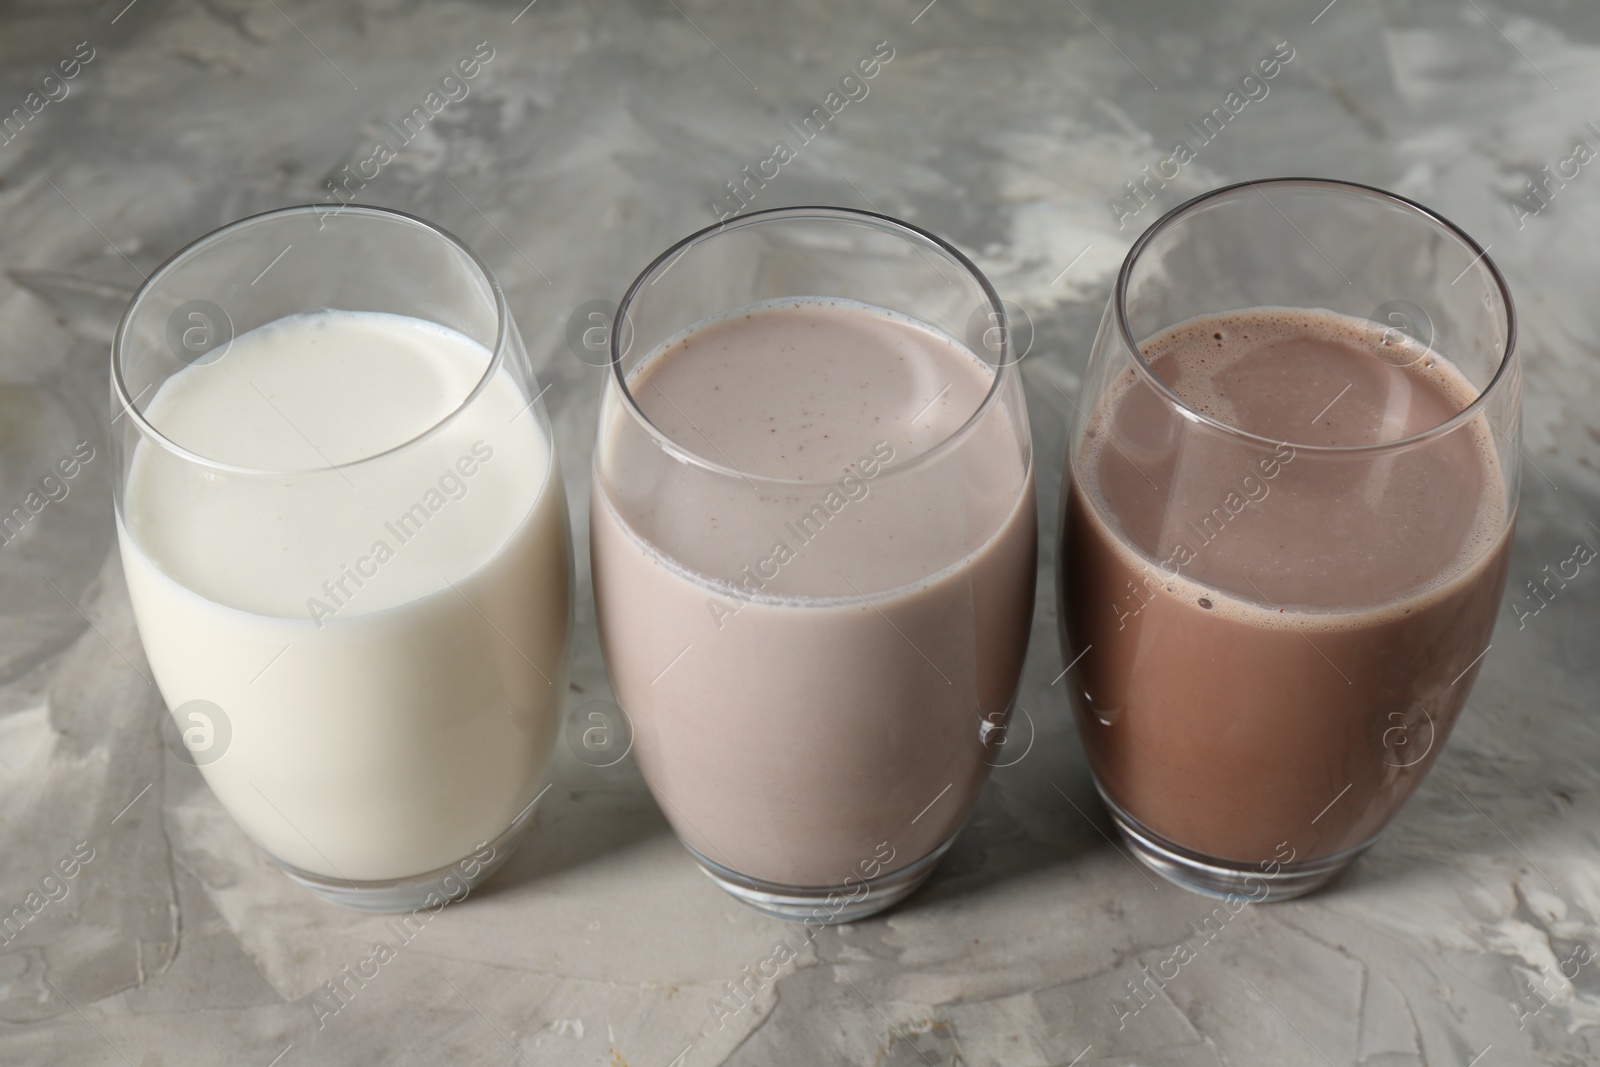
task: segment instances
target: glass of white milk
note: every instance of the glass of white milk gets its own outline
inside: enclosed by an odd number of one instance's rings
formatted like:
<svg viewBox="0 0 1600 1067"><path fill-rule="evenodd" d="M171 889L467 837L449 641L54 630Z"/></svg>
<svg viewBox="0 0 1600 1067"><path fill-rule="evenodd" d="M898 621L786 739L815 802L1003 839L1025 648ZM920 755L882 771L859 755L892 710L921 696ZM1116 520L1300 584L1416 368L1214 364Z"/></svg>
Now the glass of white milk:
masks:
<svg viewBox="0 0 1600 1067"><path fill-rule="evenodd" d="M251 839L293 879L322 896L362 910L399 911L461 898L503 861L530 820L557 738L571 645L573 562L565 493L546 408L503 293L488 267L458 239L428 222L386 209L302 207L248 217L197 240L155 271L127 309L114 340L111 373L116 512L121 559L144 648L186 760L197 764L217 797Z"/></svg>

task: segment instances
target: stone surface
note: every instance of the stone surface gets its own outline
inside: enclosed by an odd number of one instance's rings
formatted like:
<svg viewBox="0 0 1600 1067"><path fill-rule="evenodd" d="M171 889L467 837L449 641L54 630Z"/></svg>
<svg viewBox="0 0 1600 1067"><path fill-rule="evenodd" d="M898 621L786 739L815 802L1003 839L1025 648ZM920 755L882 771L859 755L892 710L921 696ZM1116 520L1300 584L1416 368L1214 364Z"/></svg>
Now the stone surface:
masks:
<svg viewBox="0 0 1600 1067"><path fill-rule="evenodd" d="M1528 179L1600 140L1600 9L1563 0L1401 0L998 3L987 0L745 5L716 0L509 3L267 0L22 2L0 11L0 114L21 106L45 69L87 41L94 58L0 150L0 506L8 510L79 440L97 456L0 556L0 899L9 910L79 847L82 870L0 952L0 1060L7 1064L186 1064L1005 1065L1572 1065L1600 1063L1600 962L1560 974L1579 946L1600 944L1600 575L1589 569L1532 617L1505 611L1468 710L1434 774L1372 852L1332 890L1299 902L1245 910L1135 1014L1126 984L1192 934L1212 905L1146 876L1111 844L1063 704L1048 537L1022 702L1037 732L1027 758L996 773L967 829L929 886L889 915L820 934L743 1010L718 1022L707 1004L791 932L717 894L676 845L629 762L599 771L562 752L533 838L483 891L436 917L336 1014L319 1020L311 995L385 936L381 922L312 900L263 863L192 770L168 753L113 546L104 366L115 317L140 278L189 239L245 213L327 197L324 181L358 159L482 40L495 50L467 99L444 110L359 196L433 218L480 249L500 275L548 389L580 537L599 372L568 350L568 317L586 301L614 299L658 250L713 219L707 204L883 40L895 58L757 197L756 207L813 202L875 208L935 229L966 250L1037 326L1024 369L1041 469L1041 514L1053 516L1069 403L1121 257L1142 227L1187 196L1230 180L1300 172L1368 181L1424 200L1489 244L1520 302L1527 403L1522 507L1508 601L1579 542L1600 546L1600 303L1593 298L1600 174L1585 166L1532 218L1512 210ZM1295 58L1150 204L1119 219L1108 204L1282 40ZM585 583L572 703L608 696Z"/></svg>

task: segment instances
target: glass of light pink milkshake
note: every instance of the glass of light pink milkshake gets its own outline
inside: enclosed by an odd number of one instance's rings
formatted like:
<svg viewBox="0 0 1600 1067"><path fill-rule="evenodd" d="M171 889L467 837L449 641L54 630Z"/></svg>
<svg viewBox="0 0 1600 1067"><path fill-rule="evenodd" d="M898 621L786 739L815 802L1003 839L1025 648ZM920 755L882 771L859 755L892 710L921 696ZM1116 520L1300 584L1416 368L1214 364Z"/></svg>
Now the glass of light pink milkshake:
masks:
<svg viewBox="0 0 1600 1067"><path fill-rule="evenodd" d="M1291 898L1330 882L1372 844L1436 761L1488 651L1509 561L1518 489L1520 390L1513 301L1485 249L1433 211L1377 189L1317 179L1282 179L1221 188L1172 211L1138 240L1123 265L1085 376L1064 484L1060 565L1063 650L1089 767L1116 824L1141 860L1181 886L1241 902Z"/></svg>
<svg viewBox="0 0 1600 1067"><path fill-rule="evenodd" d="M1037 529L1028 420L998 297L972 263L944 241L891 218L829 207L758 212L695 234L664 252L632 285L618 311L593 471L590 519L593 578L602 645L617 701L632 720L638 762L647 784L685 846L717 885L761 911L814 924L854 920L892 905L920 885L956 836L984 783L1016 694L1033 609ZM975 349L960 340L978 312L997 325Z"/></svg>

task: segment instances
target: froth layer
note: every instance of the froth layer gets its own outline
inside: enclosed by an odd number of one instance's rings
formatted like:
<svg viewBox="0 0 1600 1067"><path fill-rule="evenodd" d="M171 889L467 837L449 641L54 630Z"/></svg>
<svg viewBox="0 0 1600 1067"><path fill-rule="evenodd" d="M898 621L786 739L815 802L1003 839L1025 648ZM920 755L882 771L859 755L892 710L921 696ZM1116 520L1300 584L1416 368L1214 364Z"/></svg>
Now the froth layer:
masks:
<svg viewBox="0 0 1600 1067"><path fill-rule="evenodd" d="M1430 429L1471 405L1479 391L1447 360L1407 334L1375 322L1324 310L1266 307L1199 317L1171 327L1140 345L1142 353L1156 375L1192 409L1234 428L1296 445L1367 445L1391 443ZM1363 439L1348 426L1338 428L1339 440L1316 440L1317 434L1276 434L1240 407L1229 387L1230 379L1268 358L1282 363L1307 346L1343 352L1358 362L1365 356L1382 376L1411 378L1437 401L1438 422L1420 426L1416 418L1382 427L1390 431ZM1283 400L1290 408L1309 403L1314 411L1328 399L1326 415L1334 414L1340 397L1334 391L1303 398L1289 391L1306 389L1309 383L1294 378L1292 369L1286 378ZM1314 430L1321 422L1313 419L1306 424Z"/></svg>
<svg viewBox="0 0 1600 1067"><path fill-rule="evenodd" d="M650 421L674 443L704 460L758 478L829 482L850 471L862 452L880 439L892 446L896 464L904 465L956 435L981 408L995 381L995 369L960 342L928 324L889 309L838 298L791 297L757 303L696 324L666 340L628 373L629 390Z"/></svg>

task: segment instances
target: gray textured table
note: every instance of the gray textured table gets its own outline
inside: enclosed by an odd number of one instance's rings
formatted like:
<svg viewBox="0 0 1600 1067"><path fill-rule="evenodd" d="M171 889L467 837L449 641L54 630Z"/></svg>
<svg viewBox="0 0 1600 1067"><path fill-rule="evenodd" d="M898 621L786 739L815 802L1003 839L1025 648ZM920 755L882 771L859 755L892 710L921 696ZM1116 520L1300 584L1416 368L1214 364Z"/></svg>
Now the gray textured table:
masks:
<svg viewBox="0 0 1600 1067"><path fill-rule="evenodd" d="M231 0L21 4L0 12L0 266L0 506L9 511L80 441L96 455L0 552L0 902L39 905L0 948L0 1062L7 1064L590 1064L1341 1065L1464 1067L1600 1063L1600 961L1577 965L1600 940L1599 570L1590 566L1545 604L1523 587L1584 543L1600 548L1600 302L1595 299L1600 169L1573 161L1577 141L1600 149L1600 8L1567 1L1419 0L989 3L972 0L744 5L706 0L529 4ZM716 199L882 41L894 58L756 197L756 207L821 201L883 210L936 230L969 251L1038 330L1024 368L1041 468L1041 514L1053 516L1068 404L1118 263L1139 229L1192 193L1239 178L1300 172L1369 181L1424 200L1489 244L1520 302L1526 370L1525 484L1508 602L1468 710L1433 775L1372 852L1328 893L1242 912L1121 1029L1129 982L1187 938L1212 905L1147 876L1110 844L1064 705L1048 553L1022 699L1037 732L1027 758L995 774L965 832L930 884L890 915L822 933L721 1028L707 1005L769 954L785 929L720 895L677 846L630 763L591 769L562 748L532 839L485 889L433 919L362 985L341 977L393 937L381 921L312 900L259 858L192 769L168 753L113 546L105 424L107 347L115 315L141 276L190 239L241 214L330 197L325 182L358 163L480 41L494 50L478 77L360 191L358 199L427 215L476 245L499 272L545 381L576 511L583 587L573 703L609 695L597 651L582 528L598 371L569 352L568 319L586 301L614 298L653 254L711 219ZM1282 41L1294 58L1145 205L1126 191ZM1532 201L1525 186L1547 166L1572 175ZM316 1005L330 980L347 990L334 1013ZM76 77L40 82L62 60Z"/></svg>

